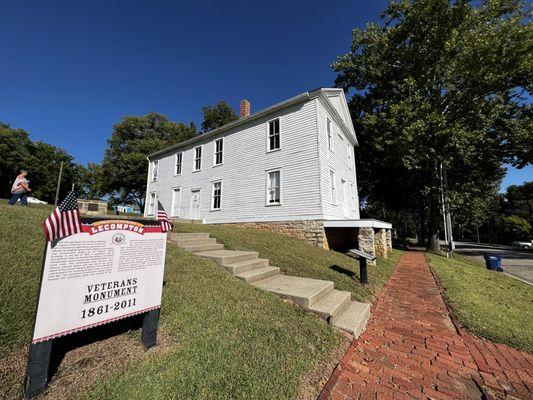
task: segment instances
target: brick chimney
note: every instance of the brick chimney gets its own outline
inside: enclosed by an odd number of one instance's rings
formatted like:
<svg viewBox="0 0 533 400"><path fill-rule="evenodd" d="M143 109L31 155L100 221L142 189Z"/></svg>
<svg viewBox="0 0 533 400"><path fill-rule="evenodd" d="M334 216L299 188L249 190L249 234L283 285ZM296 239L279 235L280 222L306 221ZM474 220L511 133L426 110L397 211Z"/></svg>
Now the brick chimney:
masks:
<svg viewBox="0 0 533 400"><path fill-rule="evenodd" d="M245 99L242 99L240 103L240 116L241 118L246 117L250 115L251 105L249 101Z"/></svg>

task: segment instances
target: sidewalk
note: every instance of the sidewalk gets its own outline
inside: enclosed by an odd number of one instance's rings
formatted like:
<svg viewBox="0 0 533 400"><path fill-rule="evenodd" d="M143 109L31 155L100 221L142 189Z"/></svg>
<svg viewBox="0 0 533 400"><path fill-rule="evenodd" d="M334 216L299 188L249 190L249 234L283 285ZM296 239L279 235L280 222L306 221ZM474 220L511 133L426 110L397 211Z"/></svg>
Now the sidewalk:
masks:
<svg viewBox="0 0 533 400"><path fill-rule="evenodd" d="M364 334L353 343L345 357L333 374L319 399L460 399L503 398L508 395L523 399L533 398L533 356L504 346L476 338L462 331L457 331L451 320L444 302L423 253L410 251L402 256L396 270L375 305L372 317Z"/></svg>

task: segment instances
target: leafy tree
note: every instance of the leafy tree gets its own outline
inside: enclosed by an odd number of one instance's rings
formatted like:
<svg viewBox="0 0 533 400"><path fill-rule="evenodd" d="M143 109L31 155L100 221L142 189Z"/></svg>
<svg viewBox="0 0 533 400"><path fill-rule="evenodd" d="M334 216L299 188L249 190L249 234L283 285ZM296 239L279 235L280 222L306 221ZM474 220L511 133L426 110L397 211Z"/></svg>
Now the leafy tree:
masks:
<svg viewBox="0 0 533 400"><path fill-rule="evenodd" d="M77 188L78 190L78 194L85 198L92 199L99 199L106 195L104 177L101 164L89 163L86 167L79 165L77 170L78 180Z"/></svg>
<svg viewBox="0 0 533 400"><path fill-rule="evenodd" d="M29 164L31 157L31 141L27 132L21 129L13 129L8 124L0 123L0 197L10 197L11 186L20 169L29 169Z"/></svg>
<svg viewBox="0 0 533 400"><path fill-rule="evenodd" d="M503 222L503 230L505 234L508 241L515 240L527 240L529 235L531 231L531 225L524 219L520 217L515 215L504 217Z"/></svg>
<svg viewBox="0 0 533 400"><path fill-rule="evenodd" d="M12 183L21 169L27 169L29 173L30 185L33 190L32 194L42 200L54 203L60 163L64 161L64 166L60 191L60 197L64 197L71 188L72 183L78 180L78 167L73 161L73 157L63 150L59 148L43 142L32 142L27 132L21 129L15 129L4 123L0 123L0 197L9 197Z"/></svg>
<svg viewBox="0 0 533 400"><path fill-rule="evenodd" d="M202 109L204 116L203 121L201 125L203 131L207 132L217 128L231 122L238 120L239 118L232 108L224 101L222 100L213 106L204 106Z"/></svg>
<svg viewBox="0 0 533 400"><path fill-rule="evenodd" d="M531 226L533 223L533 181L524 183L523 185L512 185L508 187L505 194L504 213L517 215L527 220Z"/></svg>
<svg viewBox="0 0 533 400"><path fill-rule="evenodd" d="M163 115L155 113L150 113L143 116L127 116L119 123L114 125L112 135L108 142L101 168L97 173L101 173L101 177L97 178L97 187L110 196L117 197L121 202L136 203L143 211L148 169L147 156L152 153L193 137L196 133L196 126L192 123L187 125L170 121Z"/></svg>
<svg viewBox="0 0 533 400"><path fill-rule="evenodd" d="M418 215L422 232L427 239L428 247L437 251L440 223L440 165L447 173L447 187L453 208L478 213L481 202L472 200L494 190L503 176L503 161L521 168L531 161L532 143L532 107L527 101L531 88L533 33L524 4L517 0L485 0L480 2L464 0L404 0L392 1L383 14L384 25L368 24L365 30L354 30L352 47L348 53L337 58L332 68L338 73L336 84L353 94L349 102L350 110L359 135L360 147L357 154L361 191L368 203L379 202L392 210L409 210Z"/></svg>
<svg viewBox="0 0 533 400"><path fill-rule="evenodd" d="M78 166L73 162L73 158L64 150L49 144L42 142L35 142L32 147L33 156L31 165L28 167L30 183L34 196L53 204L55 197L61 162L64 163L63 167L59 197L60 202L72 188L72 184L75 188L79 179L78 174Z"/></svg>

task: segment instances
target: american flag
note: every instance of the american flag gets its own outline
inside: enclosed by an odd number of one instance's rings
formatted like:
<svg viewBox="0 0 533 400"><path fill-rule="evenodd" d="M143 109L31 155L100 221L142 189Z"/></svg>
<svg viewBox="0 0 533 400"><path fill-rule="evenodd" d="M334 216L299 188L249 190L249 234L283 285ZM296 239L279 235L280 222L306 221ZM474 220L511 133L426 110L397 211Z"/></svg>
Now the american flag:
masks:
<svg viewBox="0 0 533 400"><path fill-rule="evenodd" d="M168 217L166 212L165 211L163 206L159 200L158 201L158 205L157 220L161 221L161 227L163 232L171 231L173 227L173 225L171 221Z"/></svg>
<svg viewBox="0 0 533 400"><path fill-rule="evenodd" d="M47 241L57 240L64 237L81 232L82 227L77 203L77 199L73 191L70 191L66 197L46 220L43 224L43 227Z"/></svg>

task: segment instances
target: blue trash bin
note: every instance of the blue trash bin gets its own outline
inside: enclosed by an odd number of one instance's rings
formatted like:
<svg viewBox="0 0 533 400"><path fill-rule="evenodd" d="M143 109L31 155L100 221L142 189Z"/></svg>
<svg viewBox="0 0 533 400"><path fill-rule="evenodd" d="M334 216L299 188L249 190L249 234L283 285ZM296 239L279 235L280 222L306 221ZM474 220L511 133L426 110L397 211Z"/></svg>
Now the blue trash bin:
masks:
<svg viewBox="0 0 533 400"><path fill-rule="evenodd" d="M501 255L491 254L492 255L486 254L485 253L484 257L487 269L493 270L496 271L502 271L501 265L502 257Z"/></svg>

